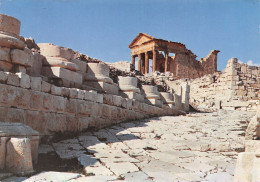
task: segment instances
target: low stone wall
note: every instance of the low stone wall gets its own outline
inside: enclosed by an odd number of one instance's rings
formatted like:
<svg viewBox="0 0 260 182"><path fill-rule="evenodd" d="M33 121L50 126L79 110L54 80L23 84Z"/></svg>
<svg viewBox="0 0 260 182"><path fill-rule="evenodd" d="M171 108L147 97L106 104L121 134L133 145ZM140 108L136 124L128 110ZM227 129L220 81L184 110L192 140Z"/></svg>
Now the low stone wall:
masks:
<svg viewBox="0 0 260 182"><path fill-rule="evenodd" d="M189 83L191 88L190 95L190 104L195 108L202 111L211 111L216 110L221 108L228 110L242 110L255 111L259 102L259 96L258 96L260 81L258 78L259 67L251 67L245 64L239 64L236 58L231 58L228 62L226 69L224 69L222 73L220 72L216 73L212 75L207 75L201 78L190 80Z"/></svg>
<svg viewBox="0 0 260 182"><path fill-rule="evenodd" d="M59 87L43 81L41 77L30 77L25 74L15 74L4 72L0 72L0 122L15 122L24 123L42 134L47 135L53 134L55 132L77 132L88 129L90 127L99 128L129 120L135 120L155 116L178 114L178 111L166 106L158 107L115 95L105 94L99 94L94 91L89 91L72 88Z"/></svg>

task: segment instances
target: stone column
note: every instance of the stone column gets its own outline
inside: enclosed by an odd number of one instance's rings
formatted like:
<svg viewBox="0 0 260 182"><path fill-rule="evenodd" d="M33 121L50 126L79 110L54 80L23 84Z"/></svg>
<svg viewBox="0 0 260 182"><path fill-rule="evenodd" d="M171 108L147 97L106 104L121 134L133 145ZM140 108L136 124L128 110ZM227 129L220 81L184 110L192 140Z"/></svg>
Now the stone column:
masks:
<svg viewBox="0 0 260 182"><path fill-rule="evenodd" d="M135 69L135 55L132 55L132 63L134 66Z"/></svg>
<svg viewBox="0 0 260 182"><path fill-rule="evenodd" d="M138 71L142 72L141 67L141 60L142 62L141 58L141 54L138 54Z"/></svg>
<svg viewBox="0 0 260 182"><path fill-rule="evenodd" d="M145 52L145 74L148 73L149 73L149 59L148 52Z"/></svg>
<svg viewBox="0 0 260 182"><path fill-rule="evenodd" d="M165 72L169 71L168 70L168 59L169 55L168 57L168 52L165 52Z"/></svg>
<svg viewBox="0 0 260 182"><path fill-rule="evenodd" d="M157 55L156 50L153 50L153 65L152 69L154 73L156 71L156 67L157 61L156 63L157 57Z"/></svg>

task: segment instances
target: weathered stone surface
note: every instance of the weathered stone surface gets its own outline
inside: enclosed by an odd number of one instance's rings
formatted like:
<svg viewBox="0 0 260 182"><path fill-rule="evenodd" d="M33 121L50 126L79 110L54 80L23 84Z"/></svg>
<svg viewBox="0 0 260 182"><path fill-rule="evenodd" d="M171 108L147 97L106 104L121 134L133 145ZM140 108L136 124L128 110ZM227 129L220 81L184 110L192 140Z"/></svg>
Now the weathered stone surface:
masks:
<svg viewBox="0 0 260 182"><path fill-rule="evenodd" d="M48 92L46 93L50 92L51 88L52 85L50 83L43 81L42 82L42 87L41 85L42 91L43 92Z"/></svg>
<svg viewBox="0 0 260 182"><path fill-rule="evenodd" d="M20 86L23 88L30 88L31 86L31 80L29 76L30 75L28 75L24 73L16 73L20 79Z"/></svg>
<svg viewBox="0 0 260 182"><path fill-rule="evenodd" d="M3 61L0 60L0 70L3 71L11 71L13 67L13 64L9 62Z"/></svg>
<svg viewBox="0 0 260 182"><path fill-rule="evenodd" d="M19 75L11 74L13 73L8 73L7 84L15 86L18 86L16 87L20 86L20 80L18 76Z"/></svg>
<svg viewBox="0 0 260 182"><path fill-rule="evenodd" d="M79 68L76 63L70 62L66 59L59 57L46 57L46 59L43 59L43 64L44 66L55 67L60 67L73 71L78 71L79 69Z"/></svg>
<svg viewBox="0 0 260 182"><path fill-rule="evenodd" d="M6 162L6 169L11 172L14 173L24 175L30 174L33 172L33 168L31 150L30 139L26 138L11 138L7 143Z"/></svg>
<svg viewBox="0 0 260 182"><path fill-rule="evenodd" d="M20 31L20 21L17 19L13 17L7 15L1 14L0 17L0 29L1 31L10 33L15 35L19 35Z"/></svg>
<svg viewBox="0 0 260 182"><path fill-rule="evenodd" d="M34 59L33 54L22 50L17 49L13 49L12 51L11 49L11 55L12 63L13 63L26 66L31 67L33 63Z"/></svg>
<svg viewBox="0 0 260 182"><path fill-rule="evenodd" d="M252 175L251 171L253 167L253 162L256 156L255 157L255 153L251 153L248 152L244 153L240 153L238 156L235 172L234 182L247 182L252 181Z"/></svg>
<svg viewBox="0 0 260 182"><path fill-rule="evenodd" d="M40 77L31 77L31 89L37 91L41 91L42 82L42 78Z"/></svg>
<svg viewBox="0 0 260 182"><path fill-rule="evenodd" d="M63 182L68 181L79 178L80 176L81 178L81 175L76 173L59 172L42 172L38 174L31 177L26 180L23 181L25 182L29 182L42 181L46 181L50 182L52 181Z"/></svg>
<svg viewBox="0 0 260 182"><path fill-rule="evenodd" d="M82 75L78 73L72 71L59 67L43 67L43 75L45 75L45 76L54 78L56 77L60 78L73 82L80 84L82 84Z"/></svg>
<svg viewBox="0 0 260 182"><path fill-rule="evenodd" d="M54 57L59 57L64 58L68 60L70 60L74 54L73 50L72 49L63 47L48 43L38 43L40 44L36 44L40 47L41 54L45 56Z"/></svg>
<svg viewBox="0 0 260 182"><path fill-rule="evenodd" d="M6 149L6 147L7 139L9 138L5 137L0 137L0 170L3 170L5 166Z"/></svg>

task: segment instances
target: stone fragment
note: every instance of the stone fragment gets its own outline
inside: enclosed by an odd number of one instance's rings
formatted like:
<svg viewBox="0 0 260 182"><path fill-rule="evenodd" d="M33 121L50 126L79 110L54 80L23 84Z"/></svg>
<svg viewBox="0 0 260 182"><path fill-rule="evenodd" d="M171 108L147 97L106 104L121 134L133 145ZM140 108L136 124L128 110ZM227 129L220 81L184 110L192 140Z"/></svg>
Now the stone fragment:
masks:
<svg viewBox="0 0 260 182"><path fill-rule="evenodd" d="M6 169L11 172L16 174L25 175L31 174L33 172L33 168L31 150L30 139L26 138L11 138L7 143L6 162Z"/></svg>

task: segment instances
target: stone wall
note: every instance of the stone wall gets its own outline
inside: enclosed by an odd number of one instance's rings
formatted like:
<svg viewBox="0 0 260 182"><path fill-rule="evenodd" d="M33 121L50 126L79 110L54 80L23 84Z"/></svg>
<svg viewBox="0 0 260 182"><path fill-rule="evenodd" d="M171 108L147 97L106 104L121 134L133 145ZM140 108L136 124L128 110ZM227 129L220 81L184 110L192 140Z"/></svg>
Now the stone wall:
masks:
<svg viewBox="0 0 260 182"><path fill-rule="evenodd" d="M0 71L0 121L9 122L15 122L24 123L44 135L49 135L58 132L64 133L67 132L77 132L85 130L91 127L95 128L99 128L125 121L130 120L142 119L148 117L165 115L180 114L177 110L172 109L166 106L162 106L162 108L147 104L134 100L120 97L115 95L105 94L100 94L95 91L88 91L74 88L58 87L45 81L40 77L31 77L26 74L17 73L16 74Z"/></svg>
<svg viewBox="0 0 260 182"><path fill-rule="evenodd" d="M201 78L195 79L189 81L191 87L190 98L190 104L195 108L199 110L206 111L216 110L220 108L230 110L251 110L255 111L256 107L259 103L259 72L259 67L254 67L243 64L238 63L237 58L233 58L228 61L227 67L222 72L218 72L212 75L207 75Z"/></svg>

